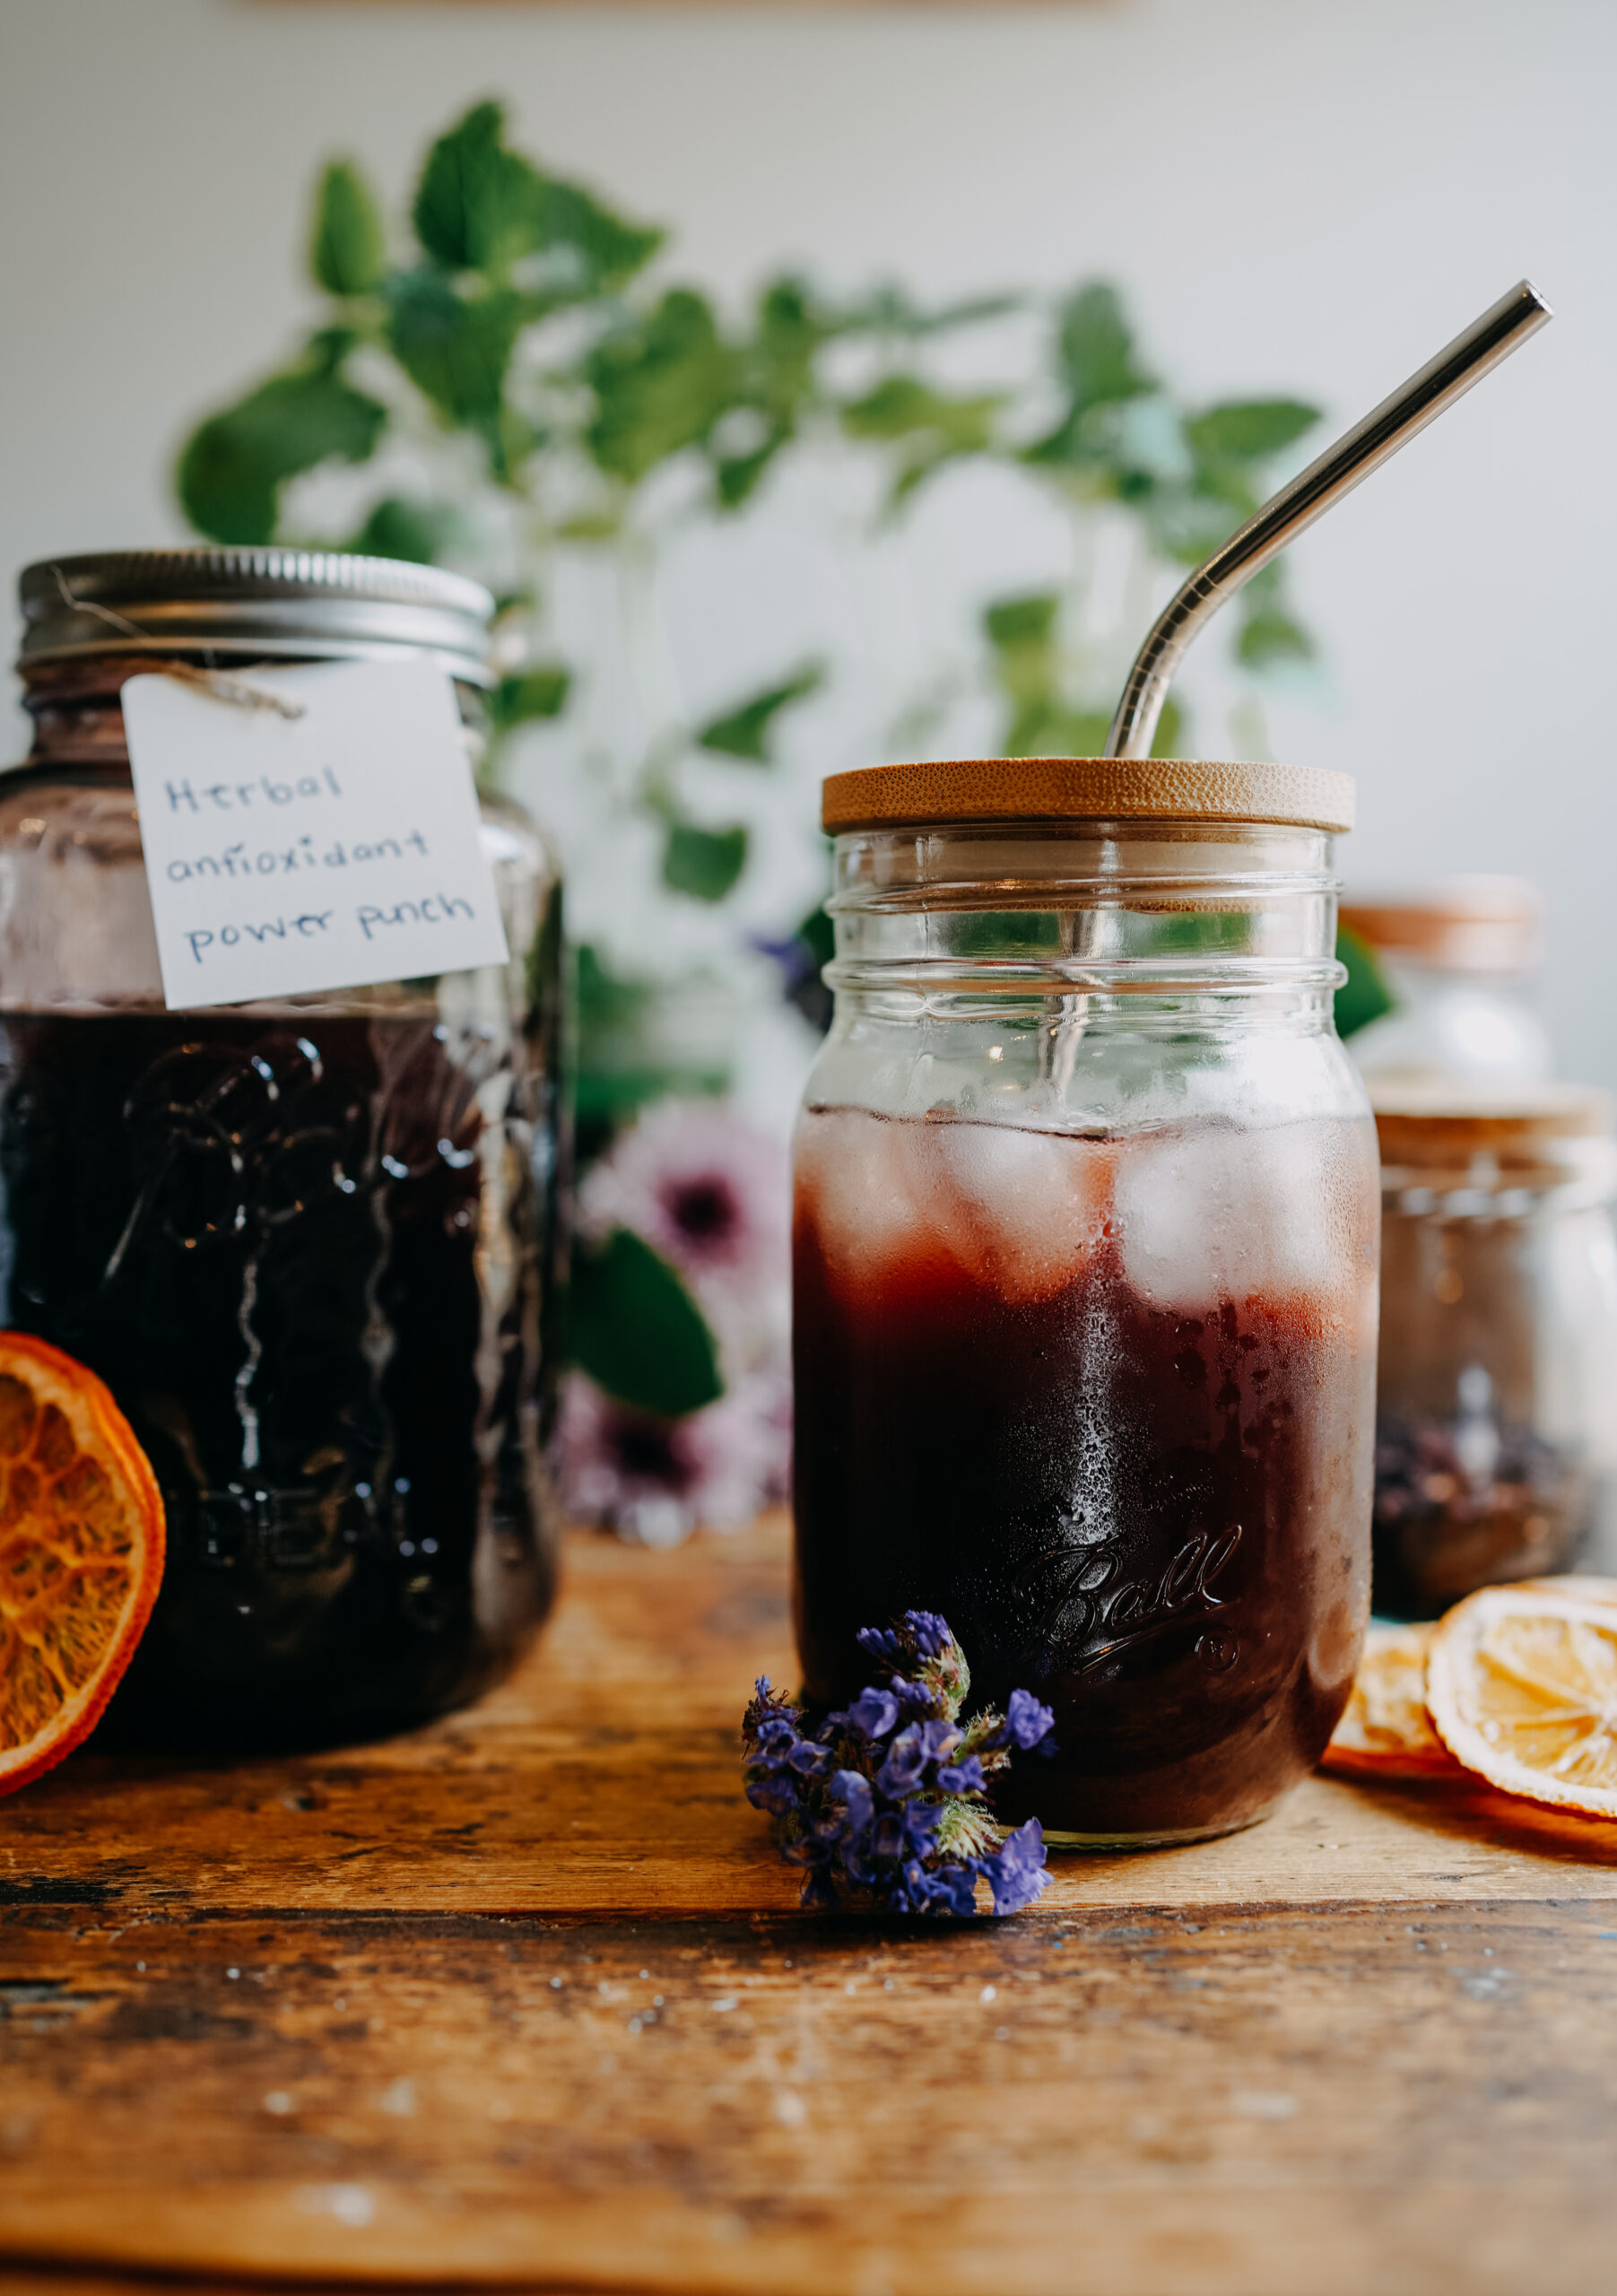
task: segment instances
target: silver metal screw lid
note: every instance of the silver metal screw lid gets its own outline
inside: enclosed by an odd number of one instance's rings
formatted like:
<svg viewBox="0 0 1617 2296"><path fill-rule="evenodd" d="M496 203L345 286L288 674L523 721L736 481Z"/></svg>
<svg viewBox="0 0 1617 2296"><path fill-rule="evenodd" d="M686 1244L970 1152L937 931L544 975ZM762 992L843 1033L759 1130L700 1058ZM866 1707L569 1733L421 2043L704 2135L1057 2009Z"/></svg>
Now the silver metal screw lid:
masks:
<svg viewBox="0 0 1617 2296"><path fill-rule="evenodd" d="M405 653L432 657L458 679L484 687L493 683L487 641L495 600L479 583L441 569L374 557L268 546L178 548L98 552L39 562L23 570L18 585L24 627L19 667L113 655L183 656L235 662L274 659L389 659Z"/></svg>

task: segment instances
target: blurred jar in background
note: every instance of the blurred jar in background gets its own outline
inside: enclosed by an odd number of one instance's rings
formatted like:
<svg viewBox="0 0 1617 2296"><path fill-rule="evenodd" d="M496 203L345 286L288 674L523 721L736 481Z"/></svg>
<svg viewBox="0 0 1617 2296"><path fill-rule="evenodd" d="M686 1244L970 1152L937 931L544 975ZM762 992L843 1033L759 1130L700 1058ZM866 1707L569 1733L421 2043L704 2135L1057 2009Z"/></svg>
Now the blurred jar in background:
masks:
<svg viewBox="0 0 1617 2296"><path fill-rule="evenodd" d="M1366 1079L1452 1079L1513 1084L1540 1082L1552 1074L1553 1060L1548 1036L1530 1000L1530 982L1541 954L1540 899L1536 888L1525 880L1503 875L1457 875L1400 896L1344 898L1339 919L1375 950L1396 1009L1353 1033L1349 1048Z"/></svg>
<svg viewBox="0 0 1617 2296"><path fill-rule="evenodd" d="M1373 1600L1376 1610L1403 1617L1432 1617L1479 1585L1569 1570L1611 1539L1610 1510L1617 1484L1617 1251L1610 1209L1617 1187L1617 1150L1609 1097L1587 1087L1543 1083L1517 1088L1382 1083L1372 1085L1383 1161L1382 1303L1378 1395Z"/></svg>

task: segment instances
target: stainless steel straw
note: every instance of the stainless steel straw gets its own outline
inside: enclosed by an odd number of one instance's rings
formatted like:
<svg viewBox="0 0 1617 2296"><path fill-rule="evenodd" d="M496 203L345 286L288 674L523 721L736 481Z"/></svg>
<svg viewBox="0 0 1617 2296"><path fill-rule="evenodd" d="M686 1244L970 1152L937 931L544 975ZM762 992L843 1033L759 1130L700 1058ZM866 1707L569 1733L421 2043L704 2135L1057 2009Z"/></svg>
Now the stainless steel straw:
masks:
<svg viewBox="0 0 1617 2296"><path fill-rule="evenodd" d="M1147 759L1172 678L1187 647L1222 604L1293 538L1389 457L1553 316L1550 307L1532 284L1524 280L1269 500L1191 575L1153 626L1131 671L1107 738L1106 756L1134 760Z"/></svg>

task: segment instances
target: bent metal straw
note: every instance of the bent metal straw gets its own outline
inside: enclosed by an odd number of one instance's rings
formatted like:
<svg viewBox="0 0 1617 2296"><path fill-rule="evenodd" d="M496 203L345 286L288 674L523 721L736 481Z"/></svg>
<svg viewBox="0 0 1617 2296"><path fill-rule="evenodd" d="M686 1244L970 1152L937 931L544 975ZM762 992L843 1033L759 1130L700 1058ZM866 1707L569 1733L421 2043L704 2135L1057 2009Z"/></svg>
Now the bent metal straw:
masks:
<svg viewBox="0 0 1617 2296"><path fill-rule="evenodd" d="M1532 283L1524 280L1278 492L1193 573L1154 624L1130 672L1106 743L1107 758L1147 760L1169 685L1187 648L1219 608L1293 538L1380 465L1552 317L1552 309Z"/></svg>

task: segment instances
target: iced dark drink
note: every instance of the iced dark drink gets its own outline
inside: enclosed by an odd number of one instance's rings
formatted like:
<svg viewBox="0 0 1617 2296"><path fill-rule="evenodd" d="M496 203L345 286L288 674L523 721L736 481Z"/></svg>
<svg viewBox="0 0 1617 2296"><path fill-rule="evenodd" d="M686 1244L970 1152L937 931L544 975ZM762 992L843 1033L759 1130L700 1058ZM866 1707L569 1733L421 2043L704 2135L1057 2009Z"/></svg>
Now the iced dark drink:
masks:
<svg viewBox="0 0 1617 2296"><path fill-rule="evenodd" d="M1056 1709L1058 1756L1019 1767L1001 1804L1006 1816L1039 1815L1051 1834L1156 1841L1220 1831L1259 1815L1319 1757L1349 1691L1366 1613L1374 1317L1373 1137L1362 1118L1095 1140L971 1121L899 1119L834 1107L808 1110L799 1125L795 1248L797 1622L809 1693L839 1703L863 1680L855 1631L911 1605L940 1610L961 1636L986 1698L1024 1683Z"/></svg>
<svg viewBox="0 0 1617 2296"><path fill-rule="evenodd" d="M808 1696L838 1706L864 1683L856 1632L912 1607L942 1613L961 1640L985 1700L1026 1686L1055 1710L1055 1756L1019 1757L995 1787L998 1813L1065 1840L1146 1845L1221 1832L1257 1818L1319 1757L1349 1692L1368 1613L1379 1198L1373 1118L1333 1025L1334 891L1327 835L1352 823L1351 782L1278 767L1039 759L949 761L848 772L826 783L823 822L836 835L834 1023L810 1079L795 1147L795 1619Z"/></svg>
<svg viewBox="0 0 1617 2296"><path fill-rule="evenodd" d="M539 1480L542 1198L533 1146L543 1132L543 1076L474 1032L463 1038L430 1017L340 1017L291 1011L279 1018L242 1015L6 1016L0 1022L0 1248L5 1324L50 1339L107 1379L153 1464L168 1509L170 1562L161 1599L111 1718L116 1731L191 1744L323 1742L396 1727L467 1698L509 1663L550 1602L552 1558Z"/></svg>

